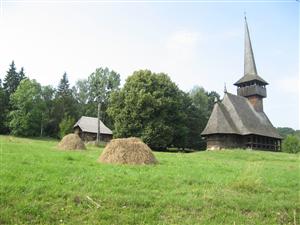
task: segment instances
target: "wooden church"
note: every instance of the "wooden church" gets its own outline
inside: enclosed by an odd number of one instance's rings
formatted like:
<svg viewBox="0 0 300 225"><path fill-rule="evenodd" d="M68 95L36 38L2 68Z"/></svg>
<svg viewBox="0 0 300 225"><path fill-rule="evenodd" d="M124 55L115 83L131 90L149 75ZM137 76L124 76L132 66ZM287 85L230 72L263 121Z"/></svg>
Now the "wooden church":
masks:
<svg viewBox="0 0 300 225"><path fill-rule="evenodd" d="M263 98L267 98L266 86L268 83L257 74L256 66L250 38L248 26L246 18L245 19L245 38L244 61L244 76L235 83L237 87L237 95L229 93L226 90L222 101L217 101L214 106L213 110L206 126L202 134L205 138L207 142L207 149L240 148L260 149L261 150L280 151L282 138L279 134L266 115L263 110Z"/></svg>

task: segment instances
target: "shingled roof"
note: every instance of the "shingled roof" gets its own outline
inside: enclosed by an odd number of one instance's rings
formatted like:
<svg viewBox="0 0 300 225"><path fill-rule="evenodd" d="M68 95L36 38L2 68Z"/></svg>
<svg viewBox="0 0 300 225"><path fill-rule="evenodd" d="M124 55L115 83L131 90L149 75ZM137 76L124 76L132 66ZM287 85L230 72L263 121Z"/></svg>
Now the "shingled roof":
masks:
<svg viewBox="0 0 300 225"><path fill-rule="evenodd" d="M96 133L97 133L98 129L98 119L93 117L90 117L82 116L76 123L74 126L74 128L78 126L83 132ZM100 133L103 134L112 134L112 132L109 128L105 126L101 120L100 121Z"/></svg>
<svg viewBox="0 0 300 225"><path fill-rule="evenodd" d="M281 139L282 138L277 131L273 126L268 118L264 112L257 112L248 100L247 98L240 96L234 95L229 93L225 93L223 100L220 102L215 103L213 111L205 128L201 135L218 134L218 133L229 134L233 134L246 135L253 134L270 137Z"/></svg>
<svg viewBox="0 0 300 225"><path fill-rule="evenodd" d="M234 85L239 86L241 84L246 83L252 81L258 81L262 83L264 85L268 85L268 83L262 78L258 75L256 74L247 74L245 75L235 83L234 84Z"/></svg>

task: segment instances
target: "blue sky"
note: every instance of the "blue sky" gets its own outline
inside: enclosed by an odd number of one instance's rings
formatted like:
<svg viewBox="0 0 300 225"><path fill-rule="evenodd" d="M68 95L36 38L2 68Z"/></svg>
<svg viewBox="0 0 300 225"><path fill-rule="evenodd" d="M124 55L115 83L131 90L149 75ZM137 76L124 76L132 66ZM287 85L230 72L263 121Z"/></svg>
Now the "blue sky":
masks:
<svg viewBox="0 0 300 225"><path fill-rule="evenodd" d="M267 88L268 96L264 101L264 109L274 126L287 126L299 130L299 3L295 1L265 2L200 2L179 3L165 2L146 3L126 2L111 3L98 1L14 1L2 0L0 23L0 78L3 79L10 63L14 59L18 68L23 66L27 75L43 84L57 85L62 74L66 71L72 84L77 80L85 78L98 67L108 67L120 73L123 84L127 76L139 69L149 69L155 72L166 72L182 90L187 91L197 85L202 86L207 90L215 90L222 96L225 82L229 92L237 93L233 84L243 75L244 13L246 10L258 74L271 84Z"/></svg>

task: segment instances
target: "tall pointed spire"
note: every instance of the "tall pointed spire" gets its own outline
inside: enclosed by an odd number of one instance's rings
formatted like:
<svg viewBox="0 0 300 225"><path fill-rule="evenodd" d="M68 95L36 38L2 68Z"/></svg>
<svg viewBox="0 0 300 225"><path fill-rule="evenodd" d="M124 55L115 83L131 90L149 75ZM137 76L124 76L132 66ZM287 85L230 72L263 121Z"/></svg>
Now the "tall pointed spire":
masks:
<svg viewBox="0 0 300 225"><path fill-rule="evenodd" d="M245 32L244 55L244 75L250 74L255 75L257 75L256 65L252 48L250 37L248 26L246 16L245 17Z"/></svg>
<svg viewBox="0 0 300 225"><path fill-rule="evenodd" d="M242 78L237 81L237 82L233 84L239 87L245 87L243 86L248 85L253 81L257 81L262 85L267 85L268 83L262 78L257 74L257 71L253 52L248 28L247 19L245 15L245 29L244 54L244 74Z"/></svg>

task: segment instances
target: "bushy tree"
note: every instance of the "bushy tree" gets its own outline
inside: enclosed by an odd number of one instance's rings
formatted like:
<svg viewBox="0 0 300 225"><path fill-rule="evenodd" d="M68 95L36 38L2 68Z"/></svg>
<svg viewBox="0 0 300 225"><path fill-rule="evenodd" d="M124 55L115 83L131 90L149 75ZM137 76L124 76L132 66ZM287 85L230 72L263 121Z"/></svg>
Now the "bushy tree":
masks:
<svg viewBox="0 0 300 225"><path fill-rule="evenodd" d="M300 152L300 141L296 136L292 135L286 135L288 136L284 139L283 144L283 151L289 153L296 153Z"/></svg>
<svg viewBox="0 0 300 225"><path fill-rule="evenodd" d="M202 122L206 124L207 121L204 120L203 119L204 118L208 119L213 109L214 104L216 99L218 100L220 99L220 95L216 92L215 91L207 92L203 87L195 86L189 93L191 100L192 98L192 103L198 110L202 117Z"/></svg>
<svg viewBox="0 0 300 225"><path fill-rule="evenodd" d="M9 114L9 126L13 135L26 136L36 136L40 135L41 131L42 123L42 115L45 109L45 105L42 99L41 94L41 85L34 80L26 79L21 82L16 91L12 94L10 99L12 107L12 111Z"/></svg>
<svg viewBox="0 0 300 225"><path fill-rule="evenodd" d="M57 115L55 115L55 103L54 99L55 95L55 91L56 91L52 86L48 85L46 86L42 86L42 91L41 93L42 99L45 105L45 110L42 117L42 130L41 134L42 136L46 136L57 137L56 120Z"/></svg>
<svg viewBox="0 0 300 225"><path fill-rule="evenodd" d="M209 92L206 92L206 94L208 98L208 111L209 115L210 115L213 109L214 105L217 99L218 101L220 100L220 96L217 92L213 91Z"/></svg>
<svg viewBox="0 0 300 225"><path fill-rule="evenodd" d="M114 71L107 68L97 68L87 79L79 80L76 84L74 92L75 92L76 99L80 105L80 115L92 116L97 117L97 108L98 102L101 102L101 118L108 127L112 127L112 122L107 113L108 101L110 96L112 92L119 89L120 81L120 75Z"/></svg>
<svg viewBox="0 0 300 225"><path fill-rule="evenodd" d="M187 121L189 133L188 134L188 146L195 149L206 149L206 144L204 140L201 136L201 133L204 129L211 113L214 105L215 99L220 99L219 94L213 91L208 93L203 87L196 86L188 93L191 100L190 106L186 107L188 115L189 120Z"/></svg>
<svg viewBox="0 0 300 225"><path fill-rule="evenodd" d="M201 117L206 118L208 119L210 114L208 102L209 100L206 92L203 87L195 86L190 92L189 94L193 104L201 115Z"/></svg>
<svg viewBox="0 0 300 225"><path fill-rule="evenodd" d="M295 130L294 136L296 136L300 141L300 130Z"/></svg>
<svg viewBox="0 0 300 225"><path fill-rule="evenodd" d="M148 70L141 70L133 73L133 75L127 78L125 85L121 90L112 94L108 111L109 115L114 119L115 131L114 135L117 137L128 137L133 136L140 137L149 145L153 148L165 148L172 145L174 142L176 135L181 132L180 128L184 128L184 113L182 113L182 93L166 74L160 73L156 74Z"/></svg>
<svg viewBox="0 0 300 225"><path fill-rule="evenodd" d="M77 102L80 107L79 106L78 112L79 116L87 116L96 117L97 115L97 103L94 98L93 101L90 96L89 84L87 79L80 79L82 80L78 80L73 88L74 95Z"/></svg>
<svg viewBox="0 0 300 225"><path fill-rule="evenodd" d="M277 130L282 137L284 138L288 136L289 135L293 135L295 132L296 131L292 128L288 127L278 127Z"/></svg>
<svg viewBox="0 0 300 225"><path fill-rule="evenodd" d="M206 143L201 136L201 132L203 131L205 124L206 118L203 118L203 117L196 106L190 103L186 109L188 119L187 120L186 124L188 128L187 141L187 147L193 149L201 150L206 148Z"/></svg>
<svg viewBox="0 0 300 225"><path fill-rule="evenodd" d="M60 128L59 133L60 138L62 138L66 135L70 133L72 133L74 124L75 124L75 119L68 115L65 115L61 122L60 121L59 128Z"/></svg>

